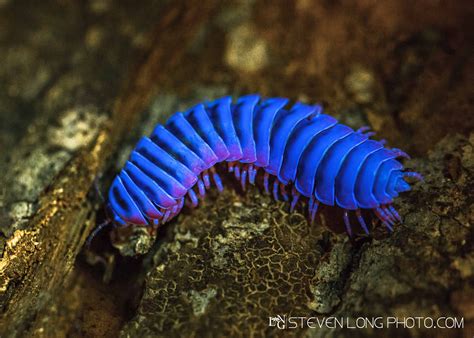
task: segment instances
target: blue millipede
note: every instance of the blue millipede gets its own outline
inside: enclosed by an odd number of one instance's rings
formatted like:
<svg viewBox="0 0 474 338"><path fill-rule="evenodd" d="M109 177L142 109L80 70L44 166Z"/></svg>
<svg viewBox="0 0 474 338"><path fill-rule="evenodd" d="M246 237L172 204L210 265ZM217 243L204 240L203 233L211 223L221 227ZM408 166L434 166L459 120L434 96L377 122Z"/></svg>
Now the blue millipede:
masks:
<svg viewBox="0 0 474 338"><path fill-rule="evenodd" d="M227 164L227 168L240 182L244 191L247 183L255 184L257 175L263 175L263 188L277 200L281 198L290 202L290 211L294 210L299 201L307 200L308 218L313 222L320 204L342 208L346 231L352 235L349 213L354 213L364 232L370 233L360 210L369 208L388 229L392 230L394 225L403 221L392 204L399 193L410 190L410 184L403 179L409 176L422 181L422 176L415 172L407 172L397 158L409 156L397 148L387 149L384 141L371 140L373 133L368 131L368 127L363 127L356 131L323 113L322 105L310 105L298 102L289 107L287 98L263 98L256 94L239 97L234 104L231 97L224 97L211 102L200 103L184 112L176 112L164 125L157 125L150 136L141 138L121 171L115 178L109 190L107 209L115 226L144 225L156 226L168 222L179 214L185 205L196 207L213 183L220 192L223 188L222 180L216 170L217 165Z"/></svg>

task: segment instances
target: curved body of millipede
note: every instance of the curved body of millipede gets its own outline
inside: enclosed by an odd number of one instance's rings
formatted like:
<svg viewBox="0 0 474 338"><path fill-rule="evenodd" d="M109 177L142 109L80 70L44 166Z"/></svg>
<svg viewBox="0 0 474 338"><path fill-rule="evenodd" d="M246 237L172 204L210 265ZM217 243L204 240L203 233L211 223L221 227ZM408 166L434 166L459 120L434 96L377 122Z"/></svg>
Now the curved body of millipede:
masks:
<svg viewBox="0 0 474 338"><path fill-rule="evenodd" d="M353 212L364 231L369 232L360 209L371 209L384 225L390 229L402 219L392 205L399 193L411 189L404 177L422 178L420 174L413 172L406 172L397 157L408 157L402 150L384 148L384 142L370 139L371 133L364 127L355 131L322 112L322 106L297 103L287 108L288 99L282 98L261 99L257 94L240 97L234 104L231 97L225 97L211 102L199 104L183 113L176 113L163 125L157 125L150 137L144 137L139 141L122 170L114 179L108 194L108 207L114 224L119 226L134 225L159 225L167 222L179 214L186 203L195 207L211 186L211 180L221 192L223 184L214 167L225 161L228 169L240 182L244 190L247 183L254 184L258 173L262 176L264 189L276 199L290 200L292 212L299 200L307 201L309 218L313 221L320 204L341 207L344 211L344 221L348 234L353 233L348 214Z"/></svg>

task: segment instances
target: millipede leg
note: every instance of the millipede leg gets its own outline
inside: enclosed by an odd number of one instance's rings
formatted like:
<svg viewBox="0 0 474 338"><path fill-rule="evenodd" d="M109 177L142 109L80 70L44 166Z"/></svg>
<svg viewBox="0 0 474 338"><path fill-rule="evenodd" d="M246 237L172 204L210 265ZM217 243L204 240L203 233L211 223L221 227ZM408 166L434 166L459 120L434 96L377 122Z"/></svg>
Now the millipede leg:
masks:
<svg viewBox="0 0 474 338"><path fill-rule="evenodd" d="M361 134L367 137L368 138L369 138L375 135L377 133L375 132L368 132L363 134Z"/></svg>
<svg viewBox="0 0 474 338"><path fill-rule="evenodd" d="M265 172L264 177L264 188L267 194L271 193L269 191L269 173L267 172Z"/></svg>
<svg viewBox="0 0 474 338"><path fill-rule="evenodd" d="M171 209L168 209L164 214L162 221L162 224L167 222L171 213Z"/></svg>
<svg viewBox="0 0 474 338"><path fill-rule="evenodd" d="M223 187L222 181L220 177L217 172L214 171L216 170L212 170L213 179L219 192L222 192L224 188Z"/></svg>
<svg viewBox="0 0 474 338"><path fill-rule="evenodd" d="M247 169L245 169L242 171L241 180L241 185L243 191L244 189L244 192L246 188L247 174Z"/></svg>
<svg viewBox="0 0 474 338"><path fill-rule="evenodd" d="M107 219L102 223L97 226L88 236L86 240L86 246L89 247L93 239L101 230L110 225L112 225L113 227L114 224L111 220Z"/></svg>
<svg viewBox="0 0 474 338"><path fill-rule="evenodd" d="M205 170L202 174L202 176L204 183L206 189L210 189L211 184L210 181L209 174L207 170Z"/></svg>
<svg viewBox="0 0 474 338"><path fill-rule="evenodd" d="M384 211L394 223L398 223L399 221L399 220L392 212L388 207L389 206L383 206L382 208Z"/></svg>
<svg viewBox="0 0 474 338"><path fill-rule="evenodd" d="M183 206L184 208L184 203L185 199L183 196L179 201L179 207L178 209L179 211L182 210Z"/></svg>
<svg viewBox="0 0 474 338"><path fill-rule="evenodd" d="M273 184L273 196L276 201L279 201L278 194L278 189L279 185L277 180L275 180Z"/></svg>
<svg viewBox="0 0 474 338"><path fill-rule="evenodd" d="M359 128L356 132L360 134L361 134L371 129L369 126L363 126Z"/></svg>
<svg viewBox="0 0 474 338"><path fill-rule="evenodd" d="M382 224L386 226L392 233L393 231L393 226L388 223L384 221L382 221Z"/></svg>
<svg viewBox="0 0 474 338"><path fill-rule="evenodd" d="M376 208L374 211L375 213L381 221L390 231L393 231L393 224L387 217L380 208Z"/></svg>
<svg viewBox="0 0 474 338"><path fill-rule="evenodd" d="M318 210L319 205L319 201L314 200L316 201L313 204L310 216L311 221L311 225L313 223Z"/></svg>
<svg viewBox="0 0 474 338"><path fill-rule="evenodd" d="M238 165L237 164L234 168L234 174L236 179L239 180L240 180L241 173L240 170L240 166Z"/></svg>
<svg viewBox="0 0 474 338"><path fill-rule="evenodd" d="M234 171L234 167L235 163L233 162L228 162L228 172L232 172Z"/></svg>
<svg viewBox="0 0 474 338"><path fill-rule="evenodd" d="M380 144L384 145L388 142L387 141L386 139L382 139L378 141L380 142L378 143L382 143Z"/></svg>
<svg viewBox="0 0 474 338"><path fill-rule="evenodd" d="M379 207L375 209L378 213L378 217L380 214L381 219L386 222L393 226L396 224L392 221L391 217L381 208Z"/></svg>
<svg viewBox="0 0 474 338"><path fill-rule="evenodd" d="M348 233L351 238L352 235L352 229L349 218L348 212L349 211L345 210L344 211L343 217L347 233Z"/></svg>
<svg viewBox="0 0 474 338"><path fill-rule="evenodd" d="M284 200L286 201L290 200L289 199L286 189L286 186L282 183L280 183L280 192L283 197Z"/></svg>
<svg viewBox="0 0 474 338"><path fill-rule="evenodd" d="M390 211L401 224L403 221L401 217L395 208L391 205L388 206L388 207Z"/></svg>
<svg viewBox="0 0 474 338"><path fill-rule="evenodd" d="M356 211L356 215L360 225L361 225L366 234L369 234L369 231L365 221L361 213L360 209L357 209Z"/></svg>
<svg viewBox="0 0 474 338"><path fill-rule="evenodd" d="M405 152L397 148L392 148L391 150L396 157L401 157L405 158L410 159L410 156Z"/></svg>
<svg viewBox="0 0 474 338"><path fill-rule="evenodd" d="M389 220L393 222L393 224L396 224L397 222L397 220L394 215L393 216L385 206L381 206L381 209L385 214Z"/></svg>
<svg viewBox="0 0 474 338"><path fill-rule="evenodd" d="M300 197L300 194L293 185L292 190L292 201L290 207L290 212L293 212Z"/></svg>
<svg viewBox="0 0 474 338"><path fill-rule="evenodd" d="M200 177L197 182L198 190L199 195L202 197L204 197L206 192L205 188L204 183Z"/></svg>
<svg viewBox="0 0 474 338"><path fill-rule="evenodd" d="M311 214L315 199L313 195L308 201L308 207L307 205L308 211L308 216L311 217Z"/></svg>
<svg viewBox="0 0 474 338"><path fill-rule="evenodd" d="M405 172L404 171L403 176L410 177L414 178L420 181L424 181L424 180L423 176L419 173L415 172Z"/></svg>
<svg viewBox="0 0 474 338"><path fill-rule="evenodd" d="M171 210L170 217L169 215L169 220L173 218L179 211L179 204L177 203Z"/></svg>
<svg viewBox="0 0 474 338"><path fill-rule="evenodd" d="M188 190L188 195L190 199L191 205L193 208L197 206L198 204L198 199L196 194L192 188Z"/></svg>
<svg viewBox="0 0 474 338"><path fill-rule="evenodd" d="M253 165L251 163L249 166L249 180L250 184L254 185L255 183L255 176L256 178L257 171Z"/></svg>

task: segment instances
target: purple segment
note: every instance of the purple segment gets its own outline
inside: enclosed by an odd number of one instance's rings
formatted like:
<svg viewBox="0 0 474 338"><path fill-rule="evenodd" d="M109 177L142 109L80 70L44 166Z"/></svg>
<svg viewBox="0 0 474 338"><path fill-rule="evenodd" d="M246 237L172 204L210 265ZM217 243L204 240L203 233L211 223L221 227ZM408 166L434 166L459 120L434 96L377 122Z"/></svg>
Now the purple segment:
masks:
<svg viewBox="0 0 474 338"><path fill-rule="evenodd" d="M376 198L380 204L387 204L392 202L393 200L392 196L386 192L386 188L389 181L389 178L393 170L400 170L404 168L399 162L394 159L383 162L377 172L373 191Z"/></svg>
<svg viewBox="0 0 474 338"><path fill-rule="evenodd" d="M393 158L393 153L385 148L381 148L368 156L362 165L357 178L355 188L355 194L359 208L377 208L380 204L374 195L373 190L375 182L375 178L378 169L383 162Z"/></svg>
<svg viewBox="0 0 474 338"><path fill-rule="evenodd" d="M193 152L182 143L178 138L173 135L161 125L158 125L152 133L151 138L155 143L167 152L174 158L182 163L189 169L195 173L195 175L199 175L206 167L205 163Z"/></svg>
<svg viewBox="0 0 474 338"><path fill-rule="evenodd" d="M254 137L256 145L256 152L257 160L254 164L261 167L265 167L269 164L270 150L270 137L274 119L276 115L287 103L289 99L283 98L271 98L262 102L255 110L253 119L254 133Z"/></svg>
<svg viewBox="0 0 474 338"><path fill-rule="evenodd" d="M333 206L335 197L335 181L343 162L348 153L356 146L367 140L367 136L362 135L358 133L353 132L338 141L331 146L322 160L317 171L315 189L315 197L321 202L327 205Z"/></svg>
<svg viewBox="0 0 474 338"><path fill-rule="evenodd" d="M188 190L179 182L160 168L155 165L144 157L135 151L134 150L131 154L129 161L136 165L139 169L153 180L173 198L178 199L185 195Z"/></svg>
<svg viewBox="0 0 474 338"><path fill-rule="evenodd" d="M176 203L174 199L154 181L142 171L134 164L130 162L127 162L124 169L130 177L139 188L143 190L147 197L154 203L160 207L164 208L168 208L175 205Z"/></svg>
<svg viewBox="0 0 474 338"><path fill-rule="evenodd" d="M255 143L253 135L253 116L255 108L260 98L258 95L247 95L239 98L237 102L233 107L232 112L234 126L241 145L243 157L239 162L246 163L251 163L255 162L257 158L256 156Z"/></svg>
<svg viewBox="0 0 474 338"><path fill-rule="evenodd" d="M369 155L382 148L382 143L372 140L367 140L367 141L359 145L350 152L345 159L339 172L335 182L336 198L336 203L342 208L350 210L354 210L358 208L358 206L354 191L357 177L363 163Z"/></svg>
<svg viewBox="0 0 474 338"><path fill-rule="evenodd" d="M145 225L148 223L139 210L133 199L126 190L120 177L116 176L109 191L109 202L111 207L116 214L127 223Z"/></svg>
<svg viewBox="0 0 474 338"><path fill-rule="evenodd" d="M135 150L154 164L162 169L172 176L178 181L187 189L191 188L197 181L197 176L183 164L175 159L147 137L143 137L136 146Z"/></svg>
<svg viewBox="0 0 474 338"><path fill-rule="evenodd" d="M126 172L122 170L119 175L127 191L136 203L142 213L146 216L151 219L156 219L161 218L162 214L149 199L145 194L131 179Z"/></svg>
<svg viewBox="0 0 474 338"><path fill-rule="evenodd" d="M269 163L265 170L276 177L282 164L284 150L290 135L300 121L320 112L321 107L313 104L312 106L301 103L295 103L289 112L281 110L275 119L274 125L271 132L270 145L270 154Z"/></svg>
<svg viewBox="0 0 474 338"><path fill-rule="evenodd" d="M182 113L176 113L170 118L166 124L166 128L177 137L205 163L207 169L213 166L217 161L217 157L209 146L200 136L189 122L185 118Z"/></svg>
<svg viewBox="0 0 474 338"><path fill-rule="evenodd" d="M242 150L233 123L231 109L232 97L225 97L209 103L206 109L212 122L221 138L222 138L230 154L226 161L234 161L242 159Z"/></svg>
<svg viewBox="0 0 474 338"><path fill-rule="evenodd" d="M188 121L194 128L199 134L202 138L211 148L216 155L219 162L226 160L229 156L229 152L224 142L215 129L203 105L199 104L191 109L184 113L184 115Z"/></svg>
<svg viewBox="0 0 474 338"><path fill-rule="evenodd" d="M285 150L282 163L279 174L279 178L284 184L288 184L291 181L295 181L299 161L303 152L314 137L322 131L336 124L337 120L330 116L323 114L321 114L310 119L305 119L299 123L289 137Z"/></svg>
<svg viewBox="0 0 474 338"><path fill-rule="evenodd" d="M329 148L336 142L347 135L352 133L352 129L344 125L338 124L322 132L316 136L302 154L301 160L298 165L296 180L295 186L300 193L307 197L311 197L312 196L315 183L316 172L322 159Z"/></svg>

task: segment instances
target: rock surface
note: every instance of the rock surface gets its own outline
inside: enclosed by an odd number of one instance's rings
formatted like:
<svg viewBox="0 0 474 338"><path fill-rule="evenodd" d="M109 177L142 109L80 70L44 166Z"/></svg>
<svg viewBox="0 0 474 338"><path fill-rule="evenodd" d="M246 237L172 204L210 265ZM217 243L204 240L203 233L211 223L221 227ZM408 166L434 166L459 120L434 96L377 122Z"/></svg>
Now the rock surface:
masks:
<svg viewBox="0 0 474 338"><path fill-rule="evenodd" d="M449 330L449 336L470 337L474 331L473 294L474 271L473 230L474 119L470 118L473 68L471 10L462 2L400 1L335 3L303 0L276 3L242 0L229 2L201 1L197 8L184 1L145 2L139 6L132 2L91 1L73 2L48 0L34 5L20 1L0 1L0 50L4 58L0 71L0 184L0 336L207 336L232 335L279 336L282 332L268 326L268 316L433 316L464 317L464 331ZM154 124L194 103L223 95L239 95L252 91L269 96L285 96L306 102L323 101L327 111L352 127L368 124L393 146L403 148L415 158L406 164L424 174L426 181L396 201L405 222L390 235L378 226L371 237L362 236L353 241L329 229L338 229L340 217L326 212L316 225L309 226L301 212L289 214L284 203L275 202L252 187L244 194L229 180L224 194L211 194L197 210L187 211L174 222L159 230L156 240L142 229L100 233L89 249L81 249L88 234L103 217L100 200L89 191L96 180L104 191L140 135L149 133ZM380 336L379 330L305 329L284 331L289 336ZM447 331L414 329L404 331L384 330L386 336L445 336Z"/></svg>

